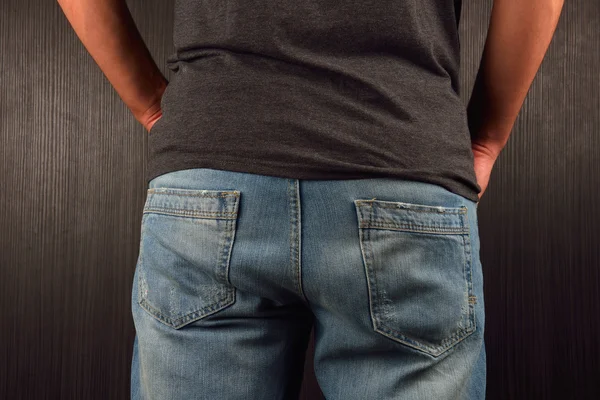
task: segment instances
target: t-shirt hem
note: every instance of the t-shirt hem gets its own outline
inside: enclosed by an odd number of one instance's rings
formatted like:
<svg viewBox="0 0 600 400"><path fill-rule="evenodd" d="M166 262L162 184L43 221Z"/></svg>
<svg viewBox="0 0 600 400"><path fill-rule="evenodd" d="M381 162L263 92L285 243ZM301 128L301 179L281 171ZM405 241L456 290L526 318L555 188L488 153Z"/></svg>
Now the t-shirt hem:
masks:
<svg viewBox="0 0 600 400"><path fill-rule="evenodd" d="M438 185L453 193L461 196L475 203L479 202L478 193L457 181L440 175L428 176L422 179L416 179L412 170L405 172L400 171L356 172L325 170L305 164L293 163L287 163L283 165L277 165L273 163L263 163L252 160L229 159L221 157L201 158L195 157L191 159L172 158L167 162L149 161L146 180L148 184L152 179L164 174L180 170L200 168L205 168L263 175L291 179L324 180L364 179L375 178L392 178L424 182Z"/></svg>

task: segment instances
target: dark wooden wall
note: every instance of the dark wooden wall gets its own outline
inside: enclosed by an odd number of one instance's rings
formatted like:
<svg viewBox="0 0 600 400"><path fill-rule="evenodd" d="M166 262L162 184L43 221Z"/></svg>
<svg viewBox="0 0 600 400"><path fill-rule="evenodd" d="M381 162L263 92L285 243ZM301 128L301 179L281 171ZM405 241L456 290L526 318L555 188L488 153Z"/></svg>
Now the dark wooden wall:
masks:
<svg viewBox="0 0 600 400"><path fill-rule="evenodd" d="M128 399L131 351L134 332L130 309L131 284L138 251L141 212L145 196L146 133L131 115L79 41L55 1L1 0L0 35L0 310L0 399ZM509 142L499 158L479 209L482 258L485 277L488 399L600 399L600 2L596 0L571 0L567 1L550 49L528 95ZM165 58L171 52L172 2L161 0L128 0L131 11L155 59L168 78ZM467 101L483 47L492 1L464 1L462 18L463 98ZM312 374L310 347L302 398L322 398Z"/></svg>

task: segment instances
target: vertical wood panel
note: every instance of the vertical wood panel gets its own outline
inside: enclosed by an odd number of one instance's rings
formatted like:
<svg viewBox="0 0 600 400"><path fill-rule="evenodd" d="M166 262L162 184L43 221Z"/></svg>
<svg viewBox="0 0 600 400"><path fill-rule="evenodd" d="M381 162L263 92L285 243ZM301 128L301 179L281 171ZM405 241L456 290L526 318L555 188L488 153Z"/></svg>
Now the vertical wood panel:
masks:
<svg viewBox="0 0 600 400"><path fill-rule="evenodd" d="M29 0L2 0L0 7L0 223L0 399L128 399L133 325L130 310L131 285L138 251L141 213L145 196L146 132L134 119L77 38L56 2ZM485 282L488 399L600 399L600 341L600 272L600 213L597 206L600 202L600 3L596 0L568 0L549 51L527 97L508 144L496 164L491 181L478 209ZM484 44L492 1L464 1L461 27L462 95L466 105ZM170 78L164 61L172 49L172 1L128 0L131 11L159 67ZM309 353L303 399L321 398L311 367L313 356Z"/></svg>
<svg viewBox="0 0 600 400"><path fill-rule="evenodd" d="M488 188L479 207L482 264L484 269L486 305L486 339L488 362L488 399L600 399L599 365L600 345L596 339L599 335L600 295L599 211L597 205L600 199L600 29L600 2L580 0L567 2L548 52L532 85L506 147L495 165ZM464 62L463 83L471 89L489 21L491 3L465 2L466 12L462 30Z"/></svg>

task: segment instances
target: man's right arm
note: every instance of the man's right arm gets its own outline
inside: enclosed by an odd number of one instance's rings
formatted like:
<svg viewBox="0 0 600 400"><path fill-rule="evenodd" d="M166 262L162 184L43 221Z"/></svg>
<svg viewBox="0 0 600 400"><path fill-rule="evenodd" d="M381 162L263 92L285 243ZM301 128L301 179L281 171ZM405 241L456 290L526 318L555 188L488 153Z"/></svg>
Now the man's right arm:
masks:
<svg viewBox="0 0 600 400"><path fill-rule="evenodd" d="M494 157L498 156L508 140L513 126L531 84L540 66L553 35L560 16L564 0L494 0L487 37L480 66L467 111L473 147Z"/></svg>

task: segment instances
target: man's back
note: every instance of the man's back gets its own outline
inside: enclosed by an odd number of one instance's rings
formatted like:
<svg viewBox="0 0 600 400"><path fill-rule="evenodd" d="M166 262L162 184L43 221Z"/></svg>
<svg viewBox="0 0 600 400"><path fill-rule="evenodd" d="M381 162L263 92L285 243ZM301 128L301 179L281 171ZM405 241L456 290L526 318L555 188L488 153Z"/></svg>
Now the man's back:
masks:
<svg viewBox="0 0 600 400"><path fill-rule="evenodd" d="M216 1L176 0L174 38L175 51L166 62L174 72L161 101L163 115L151 130L149 138L148 181L161 174L179 169L203 167L303 179L339 179L389 177L419 180L437 184L474 201L478 201L479 186L475 176L465 107L459 96L459 49L458 26L460 3L450 0L384 1L258 1L254 0Z"/></svg>

